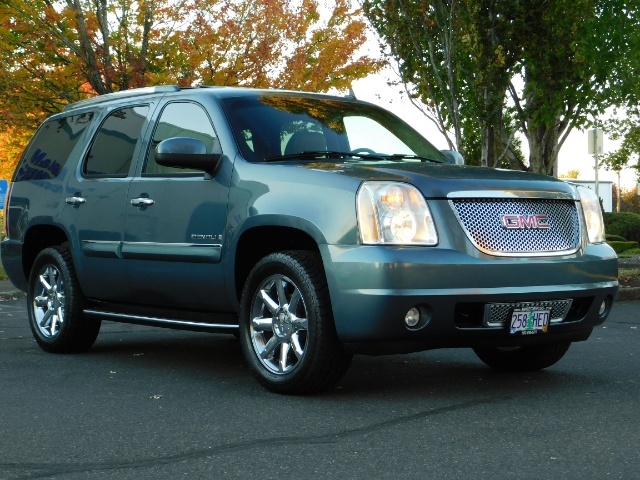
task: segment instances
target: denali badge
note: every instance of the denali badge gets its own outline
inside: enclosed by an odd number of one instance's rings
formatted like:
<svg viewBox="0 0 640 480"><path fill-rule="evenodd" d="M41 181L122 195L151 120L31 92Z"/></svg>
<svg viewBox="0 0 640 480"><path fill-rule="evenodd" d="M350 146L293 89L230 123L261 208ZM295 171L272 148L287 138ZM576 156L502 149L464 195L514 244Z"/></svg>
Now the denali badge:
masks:
<svg viewBox="0 0 640 480"><path fill-rule="evenodd" d="M550 227L547 215L503 215L501 218L501 225L507 229L549 229Z"/></svg>
<svg viewBox="0 0 640 480"><path fill-rule="evenodd" d="M222 240L222 234L217 234L219 235L213 234L191 234L191 239L194 240Z"/></svg>

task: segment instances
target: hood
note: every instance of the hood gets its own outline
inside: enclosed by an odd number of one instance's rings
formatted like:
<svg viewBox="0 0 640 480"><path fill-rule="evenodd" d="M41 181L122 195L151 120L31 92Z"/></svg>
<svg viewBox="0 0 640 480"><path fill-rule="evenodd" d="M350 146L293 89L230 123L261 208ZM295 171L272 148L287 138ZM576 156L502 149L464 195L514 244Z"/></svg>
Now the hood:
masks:
<svg viewBox="0 0 640 480"><path fill-rule="evenodd" d="M426 198L446 198L451 192L477 192L490 190L501 191L523 191L562 192L574 196L574 189L565 182L548 176L519 171L468 166L459 166L448 164L421 163L408 161L352 161L341 163L314 161L316 162L296 164L300 167L323 171L364 181L373 180L382 180L409 183L419 188Z"/></svg>

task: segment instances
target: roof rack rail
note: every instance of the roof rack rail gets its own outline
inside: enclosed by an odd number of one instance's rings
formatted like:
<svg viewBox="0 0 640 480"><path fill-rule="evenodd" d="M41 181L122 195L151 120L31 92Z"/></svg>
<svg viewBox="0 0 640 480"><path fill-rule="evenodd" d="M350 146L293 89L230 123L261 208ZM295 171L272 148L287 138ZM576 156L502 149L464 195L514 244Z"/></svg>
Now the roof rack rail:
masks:
<svg viewBox="0 0 640 480"><path fill-rule="evenodd" d="M180 87L173 85L160 85L162 86L157 86L138 88L105 94L78 101L70 104L64 107L63 111L66 111L91 105L97 104L111 100L120 98L124 98L132 96L147 95L158 93L164 93L180 91Z"/></svg>

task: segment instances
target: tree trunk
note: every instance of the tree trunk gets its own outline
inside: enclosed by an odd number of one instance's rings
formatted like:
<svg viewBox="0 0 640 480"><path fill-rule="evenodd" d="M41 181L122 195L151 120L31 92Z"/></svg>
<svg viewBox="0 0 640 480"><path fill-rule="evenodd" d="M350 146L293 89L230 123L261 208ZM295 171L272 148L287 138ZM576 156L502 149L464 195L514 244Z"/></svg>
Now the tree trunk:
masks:
<svg viewBox="0 0 640 480"><path fill-rule="evenodd" d="M550 126L541 125L527 130L526 134L529 145L530 153L529 162L531 171L537 173L553 176L557 173L557 166L559 147L560 133L555 123Z"/></svg>
<svg viewBox="0 0 640 480"><path fill-rule="evenodd" d="M482 135L481 144L481 166L489 167L493 167L495 163L495 129L493 125L485 122L481 128Z"/></svg>
<svg viewBox="0 0 640 480"><path fill-rule="evenodd" d="M524 171L529 171L529 169L516 154L513 145L513 137L516 133L514 132L510 135L503 121L499 130L499 144L500 149L498 158L496 159L497 163L500 163L503 157L507 159L510 169Z"/></svg>
<svg viewBox="0 0 640 480"><path fill-rule="evenodd" d="M84 14L81 6L79 0L67 0L67 5L74 14L76 22L80 45L82 51L85 64L84 72L87 80L95 91L99 94L111 93L111 85L106 85L102 77L87 28Z"/></svg>

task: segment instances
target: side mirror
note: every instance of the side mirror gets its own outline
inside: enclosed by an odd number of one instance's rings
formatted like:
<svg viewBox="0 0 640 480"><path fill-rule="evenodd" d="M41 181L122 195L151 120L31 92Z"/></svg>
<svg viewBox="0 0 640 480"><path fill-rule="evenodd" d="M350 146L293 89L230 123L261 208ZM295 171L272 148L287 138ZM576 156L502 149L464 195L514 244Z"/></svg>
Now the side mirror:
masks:
<svg viewBox="0 0 640 480"><path fill-rule="evenodd" d="M169 167L198 170L210 173L215 172L219 165L222 154L207 153L206 145L200 140L184 137L175 137L164 140L157 145L155 149L155 161L160 165Z"/></svg>
<svg viewBox="0 0 640 480"><path fill-rule="evenodd" d="M441 153L452 163L456 165L464 165L465 163L464 157L457 151L453 150L441 150Z"/></svg>

